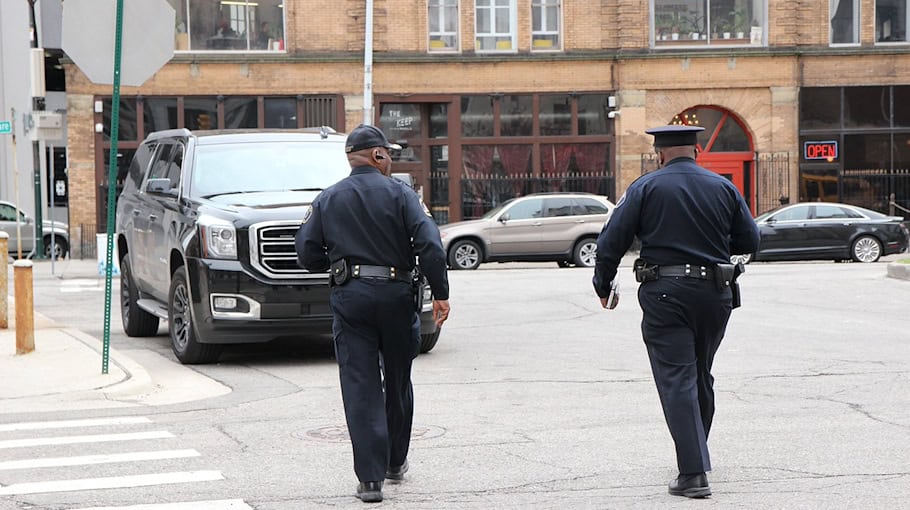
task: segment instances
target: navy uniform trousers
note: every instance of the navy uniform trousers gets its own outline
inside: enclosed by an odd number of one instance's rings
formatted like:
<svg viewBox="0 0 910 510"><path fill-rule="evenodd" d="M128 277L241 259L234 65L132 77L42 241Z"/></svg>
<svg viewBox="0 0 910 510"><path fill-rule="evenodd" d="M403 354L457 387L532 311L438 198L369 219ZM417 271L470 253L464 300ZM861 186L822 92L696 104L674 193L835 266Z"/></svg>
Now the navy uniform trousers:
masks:
<svg viewBox="0 0 910 510"><path fill-rule="evenodd" d="M714 357L723 337L732 308L732 294L730 290L718 291L713 281L679 277L664 277L658 280L641 284L638 293L640 305L643 311L642 332L665 418L676 447L678 467L681 475L711 471L707 440L715 409L711 369Z"/></svg>
<svg viewBox="0 0 910 510"><path fill-rule="evenodd" d="M407 282L363 278L351 280L343 286L333 287L330 302L334 316L333 331L336 356L339 367L342 396L348 429L352 443L355 473L360 481L383 481L389 466L400 466L408 456L413 413L413 394L410 376L412 363L419 350L419 320L415 311L411 287Z"/></svg>

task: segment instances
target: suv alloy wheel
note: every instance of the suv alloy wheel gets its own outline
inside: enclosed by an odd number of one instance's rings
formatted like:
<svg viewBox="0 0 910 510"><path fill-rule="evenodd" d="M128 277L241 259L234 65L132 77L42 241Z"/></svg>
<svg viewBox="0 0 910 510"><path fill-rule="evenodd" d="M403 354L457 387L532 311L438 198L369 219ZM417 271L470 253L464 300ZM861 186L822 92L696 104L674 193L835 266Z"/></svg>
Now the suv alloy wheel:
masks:
<svg viewBox="0 0 910 510"><path fill-rule="evenodd" d="M174 354L182 364L204 364L216 361L221 353L223 347L219 344L203 344L198 342L197 335L192 318L192 307L185 267L180 267L173 273L168 298L168 311L169 333Z"/></svg>
<svg viewBox="0 0 910 510"><path fill-rule="evenodd" d="M120 261L121 274L120 281L121 315L124 331L129 337L141 337L152 336L157 333L159 324L159 317L149 313L138 306L139 293L132 276L132 271L128 253Z"/></svg>

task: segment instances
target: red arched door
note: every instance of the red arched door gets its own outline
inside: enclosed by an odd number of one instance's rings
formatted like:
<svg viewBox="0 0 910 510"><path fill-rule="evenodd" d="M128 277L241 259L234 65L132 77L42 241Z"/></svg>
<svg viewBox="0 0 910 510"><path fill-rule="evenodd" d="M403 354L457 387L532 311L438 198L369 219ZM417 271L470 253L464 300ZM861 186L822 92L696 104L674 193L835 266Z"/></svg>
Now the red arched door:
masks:
<svg viewBox="0 0 910 510"><path fill-rule="evenodd" d="M697 160L700 165L728 178L740 191L753 211L754 154L752 140L742 120L728 110L715 106L701 105L687 109L674 117L672 124L679 125L694 125L706 128L698 136L699 153Z"/></svg>

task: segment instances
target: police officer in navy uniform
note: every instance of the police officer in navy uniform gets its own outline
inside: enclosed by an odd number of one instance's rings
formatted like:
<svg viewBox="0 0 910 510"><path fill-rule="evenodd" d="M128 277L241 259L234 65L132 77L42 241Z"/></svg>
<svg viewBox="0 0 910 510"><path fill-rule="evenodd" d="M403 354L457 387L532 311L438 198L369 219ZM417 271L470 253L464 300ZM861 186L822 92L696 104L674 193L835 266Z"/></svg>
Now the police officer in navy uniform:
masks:
<svg viewBox="0 0 910 510"><path fill-rule="evenodd" d="M637 235L641 243L640 258L635 262L636 280L642 282L637 293L643 313L642 332L665 418L676 447L679 476L669 484L669 494L697 498L711 495L706 473L711 470L707 441L714 412L712 365L732 310L738 303L738 285L735 280L743 267L730 264L731 254L753 253L758 247L759 231L741 194L729 180L696 164L697 134L704 128L691 126L665 126L647 130L653 137L661 168L636 180L619 200L610 220L599 236L593 285L605 309L616 305L607 301L618 265Z"/></svg>
<svg viewBox="0 0 910 510"><path fill-rule="evenodd" d="M449 315L446 260L438 229L413 189L390 177L391 159L390 150L402 148L388 141L384 134L374 126L360 125L348 135L345 148L353 171L349 176L320 193L314 201L296 237L298 264L312 272L330 271L333 284L330 302L333 313L333 331L346 419L353 448L354 466L359 482L356 495L364 502L381 502L383 479L402 480L408 468L407 457L412 427L413 395L410 375L413 360L419 352L419 295L415 303L415 292L422 295L422 284L411 284L417 254L419 268L433 290L433 318L439 328Z"/></svg>

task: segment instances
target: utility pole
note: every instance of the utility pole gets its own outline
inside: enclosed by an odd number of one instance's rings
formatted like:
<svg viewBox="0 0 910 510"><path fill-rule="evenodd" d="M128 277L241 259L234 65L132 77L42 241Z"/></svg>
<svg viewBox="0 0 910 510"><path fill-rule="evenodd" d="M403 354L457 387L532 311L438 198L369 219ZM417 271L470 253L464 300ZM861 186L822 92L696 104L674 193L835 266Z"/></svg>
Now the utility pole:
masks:
<svg viewBox="0 0 910 510"><path fill-rule="evenodd" d="M40 143L37 138L33 138L32 146L33 152L34 174L35 214L35 241L33 259L44 259L43 224L43 204L41 188L41 175L42 171ZM45 107L44 92L36 93L45 89L45 83L32 83L30 88L33 92L32 99L32 118L33 124L30 129L37 129L34 125L35 117L35 112L44 111ZM38 32L35 11L35 4L38 0L27 0L29 4L29 11L31 48L35 49L39 48L38 39ZM41 65L43 70L43 59L39 62L35 62L32 56L32 65ZM43 72L38 73L32 72L32 81L37 76L43 76Z"/></svg>
<svg viewBox="0 0 910 510"><path fill-rule="evenodd" d="M373 91L372 87L373 65L373 0L366 0L365 33L364 66L363 107L363 123L369 125L373 125Z"/></svg>

